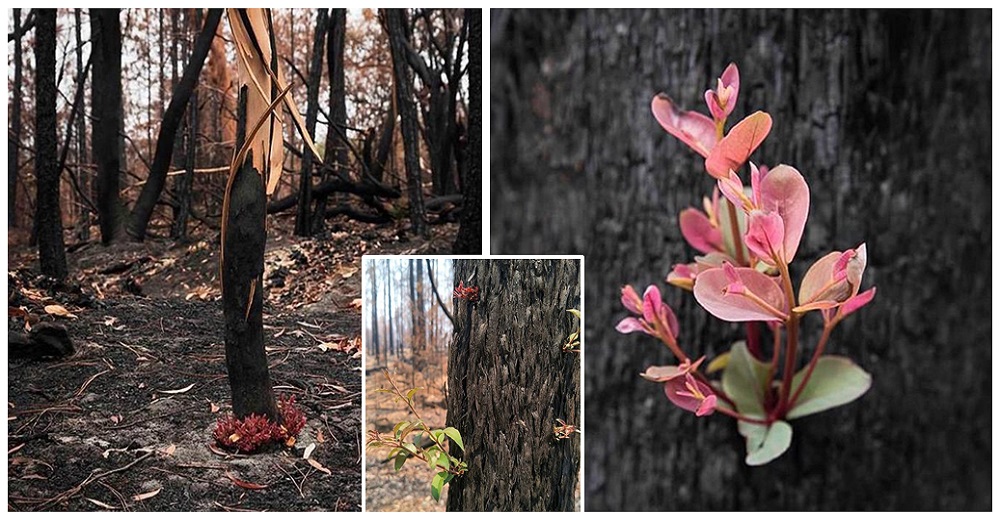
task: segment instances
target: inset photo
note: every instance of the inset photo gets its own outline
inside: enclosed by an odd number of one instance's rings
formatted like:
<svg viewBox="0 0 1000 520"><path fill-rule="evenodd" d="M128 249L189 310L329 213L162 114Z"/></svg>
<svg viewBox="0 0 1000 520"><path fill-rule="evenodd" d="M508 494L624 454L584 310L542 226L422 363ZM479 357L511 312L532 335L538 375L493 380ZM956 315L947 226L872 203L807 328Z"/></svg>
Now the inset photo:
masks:
<svg viewBox="0 0 1000 520"><path fill-rule="evenodd" d="M367 256L363 259L362 315L365 376L365 511L581 511L582 391L582 257L556 258L471 258Z"/></svg>

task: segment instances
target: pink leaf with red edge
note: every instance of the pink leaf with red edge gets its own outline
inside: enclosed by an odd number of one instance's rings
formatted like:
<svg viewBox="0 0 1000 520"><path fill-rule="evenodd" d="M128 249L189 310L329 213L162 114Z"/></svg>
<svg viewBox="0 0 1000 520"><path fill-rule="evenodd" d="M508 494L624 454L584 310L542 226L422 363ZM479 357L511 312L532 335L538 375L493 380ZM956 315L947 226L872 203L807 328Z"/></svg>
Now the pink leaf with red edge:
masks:
<svg viewBox="0 0 1000 520"><path fill-rule="evenodd" d="M784 246L785 260L790 263L796 254L807 220L810 200L809 188L801 174L795 168L785 165L780 165L770 170L760 181L760 201L761 209L775 212L780 215L784 224Z"/></svg>
<svg viewBox="0 0 1000 520"><path fill-rule="evenodd" d="M876 288L873 287L867 291L858 294L845 301L840 308L840 317L844 318L863 307L872 301L876 293Z"/></svg>
<svg viewBox="0 0 1000 520"><path fill-rule="evenodd" d="M697 112L681 110L676 105L667 95L661 93L654 97L652 104L652 111L656 119L665 130L679 139L695 151L704 157L708 157L710 152L716 144L716 133L715 124L711 118Z"/></svg>
<svg viewBox="0 0 1000 520"><path fill-rule="evenodd" d="M764 112L759 111L752 114L735 125L725 137L712 149L706 159L705 166L709 174L718 179L727 177L730 170L738 170L748 160L751 155L760 145L770 132L772 124L771 116Z"/></svg>
<svg viewBox="0 0 1000 520"><path fill-rule="evenodd" d="M679 222L682 235L693 248L703 253L708 253L722 250L722 235L719 229L713 226L710 220L706 214L694 208L687 208L680 213Z"/></svg>
<svg viewBox="0 0 1000 520"><path fill-rule="evenodd" d="M726 119L734 110L738 96L740 83L738 70L735 63L730 63L720 77L715 90L708 90L705 94L705 99L709 109L715 119L719 121Z"/></svg>
<svg viewBox="0 0 1000 520"><path fill-rule="evenodd" d="M642 314L642 298L640 298L634 288L630 285L627 285L621 288L621 301L624 307L631 312L638 314Z"/></svg>
<svg viewBox="0 0 1000 520"><path fill-rule="evenodd" d="M657 286L651 284L644 293L643 312L643 318L648 324L659 323L666 326L671 336L676 337L678 333L679 326L676 316L670 307L664 304L659 290Z"/></svg>
<svg viewBox="0 0 1000 520"><path fill-rule="evenodd" d="M749 213L748 218L747 232L744 238L746 246L760 259L770 264L774 264L774 257L782 257L784 233L784 224L781 218L777 213L754 210Z"/></svg>
<svg viewBox="0 0 1000 520"><path fill-rule="evenodd" d="M819 307L815 307L811 304L823 301L834 301L834 305L848 297L850 288L846 282L831 284L834 274L834 268L842 253L834 251L828 254L815 262L808 270L802 280L798 295L798 300L801 306L800 311L811 310L818 308L828 308L829 304Z"/></svg>
<svg viewBox="0 0 1000 520"><path fill-rule="evenodd" d="M715 398L714 392L709 386L699 381L695 381L694 384L700 392L706 396L706 399L700 399L691 395L687 387L685 378L678 377L667 381L664 385L664 391L669 400L675 405L682 409L698 414L699 416L708 415L714 412ZM709 411L704 409L703 404L711 399Z"/></svg>
<svg viewBox="0 0 1000 520"><path fill-rule="evenodd" d="M774 321L782 319L745 296L724 290L731 284L724 268L715 268L699 273L695 280L694 295L700 305L719 319L732 322L751 321ZM787 301L778 283L772 278L751 268L735 268L736 274L746 290L752 293L779 312L787 314L788 310Z"/></svg>

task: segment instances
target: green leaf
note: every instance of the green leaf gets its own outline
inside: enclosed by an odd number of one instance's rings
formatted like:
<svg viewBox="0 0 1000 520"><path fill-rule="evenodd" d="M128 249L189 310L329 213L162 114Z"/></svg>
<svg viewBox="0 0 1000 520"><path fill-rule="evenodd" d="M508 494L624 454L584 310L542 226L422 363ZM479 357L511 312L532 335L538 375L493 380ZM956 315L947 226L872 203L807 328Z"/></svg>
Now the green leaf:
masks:
<svg viewBox="0 0 1000 520"><path fill-rule="evenodd" d="M870 375L848 358L839 356L821 356L818 361L805 389L801 393L786 417L790 420L823 411L846 404L865 394L871 385L872 379ZM794 375L792 387L794 391L798 389L805 375L806 368Z"/></svg>
<svg viewBox="0 0 1000 520"><path fill-rule="evenodd" d="M427 448L424 453L427 460L428 467L432 470L436 468L436 461L440 452L439 448L435 447Z"/></svg>
<svg viewBox="0 0 1000 520"><path fill-rule="evenodd" d="M395 458L394 467L396 471L399 471L403 466L408 458L406 453L400 452Z"/></svg>
<svg viewBox="0 0 1000 520"><path fill-rule="evenodd" d="M440 472L435 475L432 480L431 487L431 493L432 497L435 501L439 501L442 488L443 488L445 476L449 474L446 472Z"/></svg>
<svg viewBox="0 0 1000 520"><path fill-rule="evenodd" d="M743 422L739 422L739 430L747 439L747 455L745 461L747 465L754 466L764 465L780 456L790 447L792 436L792 428L787 422L777 421L768 426Z"/></svg>
<svg viewBox="0 0 1000 520"><path fill-rule="evenodd" d="M410 425L409 421L403 421L396 424L393 430L394 438L399 439L406 434L400 434L400 430L406 429Z"/></svg>
<svg viewBox="0 0 1000 520"><path fill-rule="evenodd" d="M731 349L728 362L722 376L722 385L725 392L734 402L739 412L749 417L758 418L765 418L764 397L766 393L767 380L769 369L768 365L757 360L748 352L745 342L741 341L735 343Z"/></svg>
<svg viewBox="0 0 1000 520"><path fill-rule="evenodd" d="M436 462L436 466L442 467L446 469L451 469L451 460L449 456L444 453L440 453L437 458Z"/></svg>
<svg viewBox="0 0 1000 520"><path fill-rule="evenodd" d="M446 427L444 430L444 434L450 439L457 444L460 449L465 450L461 435L457 429L453 427Z"/></svg>
<svg viewBox="0 0 1000 520"><path fill-rule="evenodd" d="M582 319L580 311L576 309L567 309L567 311L575 316L579 319Z"/></svg>
<svg viewBox="0 0 1000 520"><path fill-rule="evenodd" d="M411 453L414 454L418 453L418 450L416 446L412 443L404 443L402 447L407 450Z"/></svg>
<svg viewBox="0 0 1000 520"><path fill-rule="evenodd" d="M414 395L418 392L419 388L413 388L408 391L406 397L408 401L412 401Z"/></svg>

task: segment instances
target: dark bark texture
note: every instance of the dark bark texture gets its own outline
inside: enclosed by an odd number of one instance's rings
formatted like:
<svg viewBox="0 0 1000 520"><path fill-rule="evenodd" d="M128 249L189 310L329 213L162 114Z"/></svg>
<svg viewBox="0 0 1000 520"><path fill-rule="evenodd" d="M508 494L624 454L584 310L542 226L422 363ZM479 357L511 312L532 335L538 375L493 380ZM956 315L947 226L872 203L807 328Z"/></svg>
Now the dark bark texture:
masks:
<svg viewBox="0 0 1000 520"><path fill-rule="evenodd" d="M22 43L19 39L14 41L13 57L14 77L12 88L12 97L10 119L10 129L8 141L8 227L17 227L17 183L20 167L21 121L23 77ZM13 12L14 32L19 34L21 26L21 9L15 8Z"/></svg>
<svg viewBox="0 0 1000 520"><path fill-rule="evenodd" d="M63 279L68 275L65 254L59 192L60 178L57 154L56 107L56 11L52 9L38 9L35 15L36 21L35 56L36 71L35 86L35 154L36 190L36 227L41 273L57 279Z"/></svg>
<svg viewBox="0 0 1000 520"><path fill-rule="evenodd" d="M469 40L469 135L466 163L468 167L464 169L462 181L463 206L459 232L452 250L457 254L482 254L482 164L482 20L482 9L468 9L465 14L468 20Z"/></svg>
<svg viewBox="0 0 1000 520"><path fill-rule="evenodd" d="M324 169L322 175L323 181L331 175L349 179L349 149L343 138L347 122L344 56L346 37L346 9L336 8L331 10L327 32L326 53L328 74L330 83L329 110L330 123L327 133L323 162L331 169ZM314 221L314 232L319 231L324 226L328 195L316 195Z"/></svg>
<svg viewBox="0 0 1000 520"><path fill-rule="evenodd" d="M406 11L401 9L386 9L385 19L393 60L396 99L401 121L401 129L404 151L404 163L407 181L407 193L412 232L418 235L426 236L428 232L424 211L422 184L422 172L420 168L417 113L413 93L412 77L405 58L406 48Z"/></svg>
<svg viewBox="0 0 1000 520"><path fill-rule="evenodd" d="M328 16L328 12L326 8L317 10L317 16L307 88L306 130L310 136L315 135L315 129L318 115L319 103L318 99L322 68L324 46ZM311 148L303 143L302 161L301 165L299 197L295 222L295 234L299 236L310 236L313 231L313 221L311 211L313 167L313 162L320 159L313 156Z"/></svg>
<svg viewBox="0 0 1000 520"><path fill-rule="evenodd" d="M234 416L241 418L253 413L266 416L276 422L280 420L271 386L268 364L263 342L262 299L263 292L262 281L264 266L266 203L265 190L262 174L253 167L253 159L251 151L235 174L229 193L229 204L224 233L222 274L225 327L226 365L231 390ZM242 146L247 128L246 113L246 85L241 89L238 109L236 150Z"/></svg>
<svg viewBox="0 0 1000 520"><path fill-rule="evenodd" d="M581 253L587 256L587 344L586 505L588 510L741 509L991 509L991 327L990 323L991 25L986 11L800 11L744 10L525 12L492 10L492 253ZM809 222L792 272L796 281L822 253L869 244L864 286L877 285L876 300L835 330L827 352L849 356L873 375L873 388L855 403L793 422L792 449L768 466L749 468L743 462L744 446L732 420L719 416L699 419L670 405L659 386L637 377L648 365L672 362L669 352L646 336L616 334L614 324L626 314L618 299L621 285L660 284L674 263L687 262L694 255L680 236L676 215L713 189L702 159L660 128L649 111L651 98L661 90L686 107L704 111L703 93L731 60L739 64L742 84L732 122L759 108L774 116L774 128L755 158L766 164L788 163L803 172L812 194ZM710 358L739 337L739 329L709 317L686 292L670 287L663 295L679 314L681 344ZM816 322L806 320L804 344L808 356L819 334Z"/></svg>
<svg viewBox="0 0 1000 520"><path fill-rule="evenodd" d="M109 244L117 238L121 231L123 220L123 209L119 198L120 174L123 168L123 147L119 131L123 123L122 94L121 78L122 74L122 45L120 9L90 9L92 52L93 60L91 108L94 120L91 141L92 155L97 167L97 198L96 202L102 243Z"/></svg>
<svg viewBox="0 0 1000 520"><path fill-rule="evenodd" d="M456 299L455 330L449 353L447 425L456 427L462 434L469 471L449 484L447 510L452 511L571 511L575 510L580 457L579 435L566 440L556 440L553 430L559 419L579 426L580 414L580 355L563 352L560 346L578 325L567 309L580 307L580 263L573 260L455 260L455 279L480 288L480 300L476 305Z"/></svg>

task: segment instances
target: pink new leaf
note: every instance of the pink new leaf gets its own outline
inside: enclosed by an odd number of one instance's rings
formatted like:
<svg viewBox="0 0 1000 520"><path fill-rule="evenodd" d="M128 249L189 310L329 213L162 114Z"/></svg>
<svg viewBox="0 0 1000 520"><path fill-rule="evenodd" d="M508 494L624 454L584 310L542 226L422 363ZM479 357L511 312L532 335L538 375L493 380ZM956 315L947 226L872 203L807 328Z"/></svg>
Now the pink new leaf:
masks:
<svg viewBox="0 0 1000 520"><path fill-rule="evenodd" d="M757 149L770 132L772 124L771 116L766 113L759 111L752 114L735 125L730 131L708 154L705 163L706 169L710 175L718 179L727 177L730 170L739 170L742 165L747 162L752 153Z"/></svg>
<svg viewBox="0 0 1000 520"><path fill-rule="evenodd" d="M727 275L727 268L712 268L700 273L695 280L694 295L700 305L719 319L732 322L751 321L779 321L787 318L788 308L787 301L782 290L775 279L750 268L731 268L732 272ZM733 271L737 277L738 284L730 280ZM731 290L742 284L742 291Z"/></svg>
<svg viewBox="0 0 1000 520"><path fill-rule="evenodd" d="M738 70L735 63L730 63L718 80L716 89L710 89L705 92L705 99L711 114L716 121L723 121L731 114L735 107L738 96L740 83Z"/></svg>
<svg viewBox="0 0 1000 520"><path fill-rule="evenodd" d="M654 97L652 104L652 111L656 119L665 130L679 139L695 151L704 157L708 157L710 152L716 144L715 124L711 118L697 112L681 110L676 105L667 95L661 93Z"/></svg>
<svg viewBox="0 0 1000 520"><path fill-rule="evenodd" d="M687 208L680 213L679 222L682 235L693 248L702 253L708 253L723 250L722 242L723 242L721 231L713 225L708 215L694 208Z"/></svg>
<svg viewBox="0 0 1000 520"><path fill-rule="evenodd" d="M759 209L774 212L781 216L784 226L784 260L790 264L796 253L807 221L810 199L809 188L801 174L795 168L785 165L779 165L768 172L760 181Z"/></svg>

